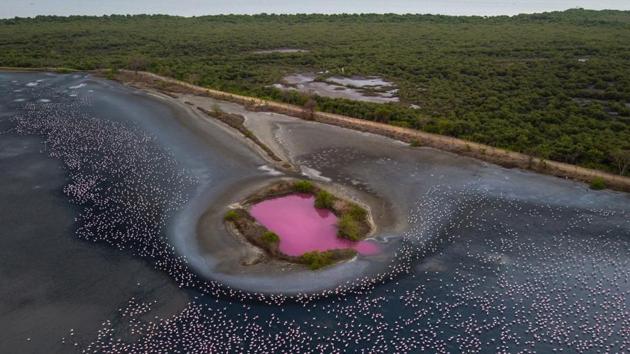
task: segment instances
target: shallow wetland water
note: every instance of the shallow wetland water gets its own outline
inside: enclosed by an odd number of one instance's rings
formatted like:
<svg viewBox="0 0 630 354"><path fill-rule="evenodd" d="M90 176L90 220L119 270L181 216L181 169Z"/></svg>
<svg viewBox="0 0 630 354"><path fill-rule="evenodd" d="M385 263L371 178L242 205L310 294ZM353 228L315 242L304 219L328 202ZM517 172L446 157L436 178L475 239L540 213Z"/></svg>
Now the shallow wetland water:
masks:
<svg viewBox="0 0 630 354"><path fill-rule="evenodd" d="M590 190L582 184L518 170L508 169L427 148L415 148L386 138L264 112L249 112L239 105L190 96L175 99L147 93L84 74L0 73L0 260L0 352L130 352L422 352L549 352L556 349L569 352L630 351L630 197L624 193ZM216 102L226 111L245 115L247 127L273 149L328 188L368 204L377 227L373 239L380 253L315 272L274 261L247 267L241 261L257 251L227 233L222 219L227 207L283 175L235 132L197 111L193 106L211 107Z"/></svg>

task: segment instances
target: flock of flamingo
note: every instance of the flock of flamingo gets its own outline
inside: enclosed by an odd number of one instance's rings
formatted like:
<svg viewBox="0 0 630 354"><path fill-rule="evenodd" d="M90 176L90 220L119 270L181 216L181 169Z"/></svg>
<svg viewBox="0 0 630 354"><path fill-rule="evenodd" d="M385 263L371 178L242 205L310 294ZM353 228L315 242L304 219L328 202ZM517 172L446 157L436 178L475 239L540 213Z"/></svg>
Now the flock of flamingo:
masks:
<svg viewBox="0 0 630 354"><path fill-rule="evenodd" d="M538 352L542 351L591 352L630 352L630 218L627 210L592 208L579 209L548 203L526 203L513 198L490 196L480 189L463 190L439 184L420 196L407 218L408 227L391 263L380 273L350 280L332 289L306 294L270 294L239 290L197 275L164 235L170 219L187 203L198 180L179 165L175 156L141 128L123 119L103 119L90 109L94 95L81 86L78 96L27 82L26 87L40 96L38 100L16 101L20 112L12 117L15 134L40 136L45 143L45 153L63 162L69 180L63 192L78 208L76 236L89 242L105 244L141 258L158 271L168 275L175 284L193 294L183 310L168 317L153 316L151 310L163 299L131 298L115 318L105 320L91 343L75 343L70 336L62 341L87 353L202 352L252 353L345 352L383 353L400 352ZM25 88L24 82L14 82L15 87Z"/></svg>

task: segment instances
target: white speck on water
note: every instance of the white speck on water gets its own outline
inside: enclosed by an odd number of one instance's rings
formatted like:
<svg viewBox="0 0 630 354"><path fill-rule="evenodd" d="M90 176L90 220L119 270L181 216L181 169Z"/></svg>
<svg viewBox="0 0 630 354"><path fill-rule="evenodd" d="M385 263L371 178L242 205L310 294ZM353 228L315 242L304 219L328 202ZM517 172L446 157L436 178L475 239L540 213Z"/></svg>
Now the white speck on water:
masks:
<svg viewBox="0 0 630 354"><path fill-rule="evenodd" d="M81 88L87 86L87 84L85 83L80 83L80 84L73 86L71 86L68 88L73 90Z"/></svg>
<svg viewBox="0 0 630 354"><path fill-rule="evenodd" d="M282 175L283 173L271 167L266 165L263 165L258 168L258 169L265 172L269 175L276 176Z"/></svg>
<svg viewBox="0 0 630 354"><path fill-rule="evenodd" d="M323 176L321 172L315 169L309 167L303 166L300 167L302 175L306 176L310 178L327 182L330 182L331 180L330 178Z"/></svg>

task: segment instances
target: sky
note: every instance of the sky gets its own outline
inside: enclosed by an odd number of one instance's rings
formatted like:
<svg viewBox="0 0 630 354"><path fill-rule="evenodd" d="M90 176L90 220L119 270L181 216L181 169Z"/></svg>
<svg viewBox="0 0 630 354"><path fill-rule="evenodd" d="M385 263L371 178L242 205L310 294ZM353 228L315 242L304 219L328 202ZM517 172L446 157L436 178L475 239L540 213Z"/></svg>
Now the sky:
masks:
<svg viewBox="0 0 630 354"><path fill-rule="evenodd" d="M630 10L630 0L379 0L229 0L178 0L174 1L156 0L0 0L0 18L29 17L40 15L93 15L116 14L165 14L185 16L193 16L235 13L239 14L272 13L425 13L455 15L515 15L521 13L529 13L562 10L578 7L590 9L611 9Z"/></svg>

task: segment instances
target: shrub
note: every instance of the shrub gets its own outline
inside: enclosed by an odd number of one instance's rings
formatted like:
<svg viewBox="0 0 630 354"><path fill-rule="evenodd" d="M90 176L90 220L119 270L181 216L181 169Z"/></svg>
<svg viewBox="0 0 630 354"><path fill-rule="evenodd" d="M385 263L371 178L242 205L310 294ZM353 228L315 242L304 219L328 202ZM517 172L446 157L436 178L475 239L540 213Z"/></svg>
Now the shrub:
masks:
<svg viewBox="0 0 630 354"><path fill-rule="evenodd" d="M303 113L304 119L309 120L313 120L314 118L314 114L317 107L317 103L313 98L309 98L305 103L303 109Z"/></svg>
<svg viewBox="0 0 630 354"><path fill-rule="evenodd" d="M342 216L339 221L337 226L338 228L338 236L347 239L354 241L358 241L360 239L358 222L354 219L350 213L347 213Z"/></svg>
<svg viewBox="0 0 630 354"><path fill-rule="evenodd" d="M328 192L322 190L317 193L315 201L315 207L319 209L331 209L333 208L334 200L334 196Z"/></svg>
<svg viewBox="0 0 630 354"><path fill-rule="evenodd" d="M590 184L590 188L594 190L601 190L606 188L606 184L603 178L601 177L594 177Z"/></svg>
<svg viewBox="0 0 630 354"><path fill-rule="evenodd" d="M221 116L224 112L218 103L214 103L211 108L211 112L216 116Z"/></svg>
<svg viewBox="0 0 630 354"><path fill-rule="evenodd" d="M114 68L113 68L106 70L106 78L110 80L114 80L115 79L117 74L119 73L118 69Z"/></svg>
<svg viewBox="0 0 630 354"><path fill-rule="evenodd" d="M305 180L301 180L293 183L293 188L296 192L305 193L311 193L314 189L314 185L309 181Z"/></svg>
<svg viewBox="0 0 630 354"><path fill-rule="evenodd" d="M541 169L545 170L548 167L546 162L543 158L542 160L540 160L539 164Z"/></svg>
<svg viewBox="0 0 630 354"><path fill-rule="evenodd" d="M65 74L74 72L74 70L67 68L59 68L55 69L55 72L61 74Z"/></svg>
<svg viewBox="0 0 630 354"><path fill-rule="evenodd" d="M230 210L225 214L224 219L226 221L235 221L237 218L238 220L239 215L235 210Z"/></svg>
<svg viewBox="0 0 630 354"><path fill-rule="evenodd" d="M367 216L367 211L363 208L360 206L356 204L352 204L348 213L354 219L357 221L362 221L363 219L364 221Z"/></svg>
<svg viewBox="0 0 630 354"><path fill-rule="evenodd" d="M268 245L272 245L278 243L280 240L279 236L276 234L270 231L266 231L261 237L261 239L264 243Z"/></svg>
<svg viewBox="0 0 630 354"><path fill-rule="evenodd" d="M316 270L329 265L333 263L334 261L332 256L332 252L328 251L324 252L316 251L311 251L313 252L308 252L300 256L300 261L304 263L312 270Z"/></svg>

